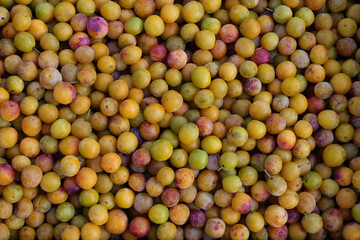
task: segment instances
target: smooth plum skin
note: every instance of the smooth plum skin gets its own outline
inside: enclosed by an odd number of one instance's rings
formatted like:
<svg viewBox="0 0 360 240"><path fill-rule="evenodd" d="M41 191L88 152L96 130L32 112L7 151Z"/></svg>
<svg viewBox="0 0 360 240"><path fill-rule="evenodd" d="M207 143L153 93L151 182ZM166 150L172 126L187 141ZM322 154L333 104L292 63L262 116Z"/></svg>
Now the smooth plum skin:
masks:
<svg viewBox="0 0 360 240"><path fill-rule="evenodd" d="M326 108L325 101L315 96L313 96L308 99L308 107L307 109L309 112L317 115Z"/></svg>
<svg viewBox="0 0 360 240"><path fill-rule="evenodd" d="M330 130L328 130L321 128L314 133L314 137L315 141L317 147L325 147L331 144L334 140L334 135L332 131Z"/></svg>
<svg viewBox="0 0 360 240"><path fill-rule="evenodd" d="M269 62L270 60L270 53L266 50L262 48L260 49L255 50L254 54L250 57L250 60L254 62L258 65L265 64Z"/></svg>
<svg viewBox="0 0 360 240"><path fill-rule="evenodd" d="M6 164L0 164L0 186L5 186L9 184L13 181L15 177L15 173L11 166L12 165Z"/></svg>
<svg viewBox="0 0 360 240"><path fill-rule="evenodd" d="M3 102L0 106L0 116L3 120L8 121L13 121L19 117L20 113L20 107L18 103L14 101L10 100Z"/></svg>
<svg viewBox="0 0 360 240"><path fill-rule="evenodd" d="M85 31L87 26L88 18L85 14L79 13L75 15L74 15L71 20L70 23L75 31Z"/></svg>
<svg viewBox="0 0 360 240"><path fill-rule="evenodd" d="M206 217L204 213L200 210L196 210L198 209L194 210L190 213L189 222L192 227L199 228L203 228L205 226L206 222Z"/></svg>
<svg viewBox="0 0 360 240"><path fill-rule="evenodd" d="M157 123L151 123L147 121L145 121L140 125L140 129L139 132L141 137L146 140L151 141L155 140L158 138L160 131L160 129Z"/></svg>
<svg viewBox="0 0 360 240"><path fill-rule="evenodd" d="M177 49L172 51L168 54L167 59L168 65L173 68L180 69L185 66L186 62L187 64L188 58L186 52L180 49Z"/></svg>
<svg viewBox="0 0 360 240"><path fill-rule="evenodd" d="M150 222L147 218L143 217L136 217L130 222L129 227L130 232L136 237L139 238L145 237L148 233L150 230Z"/></svg>
<svg viewBox="0 0 360 240"><path fill-rule="evenodd" d="M144 148L140 148L133 153L132 157L132 161L135 166L139 167L143 167L147 165L150 161L151 160L151 156L150 151Z"/></svg>
<svg viewBox="0 0 360 240"><path fill-rule="evenodd" d="M357 48L357 45L355 41L351 38L343 38L339 40L336 45L336 49L341 56L345 57L349 57L354 54Z"/></svg>

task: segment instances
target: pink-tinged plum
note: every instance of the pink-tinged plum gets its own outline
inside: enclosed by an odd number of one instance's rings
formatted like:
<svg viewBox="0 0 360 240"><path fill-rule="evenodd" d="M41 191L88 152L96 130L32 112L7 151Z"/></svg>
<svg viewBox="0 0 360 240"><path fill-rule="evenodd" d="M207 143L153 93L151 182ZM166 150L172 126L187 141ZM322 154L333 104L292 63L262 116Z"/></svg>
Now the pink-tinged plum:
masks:
<svg viewBox="0 0 360 240"><path fill-rule="evenodd" d="M151 61L156 62L164 62L166 60L167 54L167 50L165 46L158 44L154 46L153 46L150 51L150 57Z"/></svg>
<svg viewBox="0 0 360 240"><path fill-rule="evenodd" d="M292 208L294 209L286 209L288 216L288 218L287 223L292 224L298 222L299 218L300 220L301 214L295 209L297 208Z"/></svg>
<svg viewBox="0 0 360 240"><path fill-rule="evenodd" d="M71 26L75 32L81 32L85 31L87 26L88 18L85 14L79 13L75 15L74 15L71 20L70 23Z"/></svg>
<svg viewBox="0 0 360 240"><path fill-rule="evenodd" d="M58 102L65 105L69 104L75 99L76 95L76 90L74 86L67 82L66 82L63 81L56 84L53 93L54 99Z"/></svg>
<svg viewBox="0 0 360 240"><path fill-rule="evenodd" d="M288 150L292 149L295 145L296 141L296 137L293 131L289 130L284 130L278 134L277 139L277 144L281 149Z"/></svg>
<svg viewBox="0 0 360 240"><path fill-rule="evenodd" d="M248 213L251 209L252 205L252 200L250 196L245 193L237 193L232 200L232 206L234 210L242 214L244 214Z"/></svg>
<svg viewBox="0 0 360 240"><path fill-rule="evenodd" d="M278 205L271 205L267 207L265 211L264 217L267 223L271 226L275 227L279 227L283 225L287 222L288 216L287 211L283 208Z"/></svg>
<svg viewBox="0 0 360 240"><path fill-rule="evenodd" d="M315 96L313 96L308 99L308 109L307 107L308 112L318 115L321 111L325 110L326 104L325 106L325 101Z"/></svg>
<svg viewBox="0 0 360 240"><path fill-rule="evenodd" d="M35 165L39 166L43 172L44 173L48 172L52 170L55 164L55 162L53 156L49 154L42 154L38 156L35 161Z"/></svg>
<svg viewBox="0 0 360 240"><path fill-rule="evenodd" d="M199 228L203 228L205 226L206 222L206 217L204 213L200 210L196 209L190 213L189 222L192 227Z"/></svg>
<svg viewBox="0 0 360 240"><path fill-rule="evenodd" d="M292 147L292 152L295 157L300 158L305 158L310 154L311 150L310 145L308 141L304 139L297 139L295 144L293 148Z"/></svg>
<svg viewBox="0 0 360 240"><path fill-rule="evenodd" d="M317 120L317 116L313 113L309 113L305 114L303 118L302 119L302 120L306 120L307 121L311 124L313 131L314 132L318 130L320 125L319 124Z"/></svg>
<svg viewBox="0 0 360 240"><path fill-rule="evenodd" d="M150 222L147 218L143 217L136 217L130 222L129 227L129 229L132 234L136 237L138 238L142 238L146 236L150 230Z"/></svg>
<svg viewBox="0 0 360 240"><path fill-rule="evenodd" d="M346 186L350 185L352 182L353 176L353 172L350 168L346 167L341 167L339 168L338 168L334 171L333 178L339 186L343 187Z"/></svg>
<svg viewBox="0 0 360 240"><path fill-rule="evenodd" d="M83 46L89 46L90 44L90 39L88 35L86 33L82 32L77 32L70 37L69 41L69 45L73 51L74 51L80 47Z"/></svg>
<svg viewBox="0 0 360 240"><path fill-rule="evenodd" d="M275 138L270 134L266 134L263 138L256 140L256 144L259 151L265 154L268 154L272 152L275 147Z"/></svg>
<svg viewBox="0 0 360 240"><path fill-rule="evenodd" d="M104 18L97 16L96 17L92 17L92 18L88 20L87 25L87 30L90 36L94 38L103 38L107 35L108 31L108 24L107 22Z"/></svg>
<svg viewBox="0 0 360 240"><path fill-rule="evenodd" d="M341 38L336 44L336 49L339 54L344 57L349 57L354 54L357 48L357 44L355 40L351 38Z"/></svg>
<svg viewBox="0 0 360 240"><path fill-rule="evenodd" d="M151 123L147 121L144 121L140 126L140 134L142 138L149 141L153 141L157 139L159 135L160 131L160 128L158 124L156 123Z"/></svg>
<svg viewBox="0 0 360 240"><path fill-rule="evenodd" d="M331 130L327 130L322 128L319 128L314 134L315 143L317 147L325 147L333 143L334 139L334 135L332 131Z"/></svg>
<svg viewBox="0 0 360 240"><path fill-rule="evenodd" d="M231 24L225 24L220 30L220 39L225 43L233 43L238 39L239 33L238 29L235 25Z"/></svg>
<svg viewBox="0 0 360 240"><path fill-rule="evenodd" d="M178 203L180 199L180 195L179 191L175 188L166 188L161 195L161 199L163 204L167 207L169 208L174 206Z"/></svg>
<svg viewBox="0 0 360 240"><path fill-rule="evenodd" d="M4 186L8 185L14 181L15 177L15 173L11 165L4 163L6 164L0 164L0 186Z"/></svg>
<svg viewBox="0 0 360 240"><path fill-rule="evenodd" d="M267 189L266 186L266 182L264 181L259 181L252 185L251 188L251 194L254 199L259 202L263 202L269 199L271 195Z"/></svg>
<svg viewBox="0 0 360 240"><path fill-rule="evenodd" d="M212 121L207 117L203 116L205 117L201 117L196 120L195 123L198 127L199 129L199 136L204 137L210 135L212 133L214 125Z"/></svg>
<svg viewBox="0 0 360 240"><path fill-rule="evenodd" d="M173 50L168 54L167 59L168 64L171 68L180 69L184 67L187 62L188 58L186 52L180 49L177 49Z"/></svg>
<svg viewBox="0 0 360 240"><path fill-rule="evenodd" d="M80 193L83 190L77 185L75 177L67 177L64 182L64 190L70 195L72 195Z"/></svg>
<svg viewBox="0 0 360 240"><path fill-rule="evenodd" d="M254 96L261 92L262 86L261 81L257 78L253 77L245 81L244 86L244 91L249 95Z"/></svg>
<svg viewBox="0 0 360 240"><path fill-rule="evenodd" d="M8 122L13 121L19 117L20 113L20 108L19 104L14 101L8 100L7 100L0 105L0 115L3 120L8 121Z"/></svg>
<svg viewBox="0 0 360 240"><path fill-rule="evenodd" d="M258 65L265 64L269 62L270 60L270 53L265 49L262 48L260 49L255 50L254 54L250 57L250 60L254 62Z"/></svg>
<svg viewBox="0 0 360 240"><path fill-rule="evenodd" d="M142 167L146 166L150 161L151 160L151 156L150 151L144 148L139 148L133 153L132 158L132 162L133 162L135 166Z"/></svg>
<svg viewBox="0 0 360 240"><path fill-rule="evenodd" d="M266 125L267 129L270 134L277 134L279 133L286 128L286 120L284 117L277 113L273 113L268 116L266 120Z"/></svg>
<svg viewBox="0 0 360 240"><path fill-rule="evenodd" d="M324 227L326 230L331 232L335 232L341 229L343 225L343 217L340 211L341 210L339 210L335 208L331 208L324 211L321 216L323 220L323 223Z"/></svg>
<svg viewBox="0 0 360 240"><path fill-rule="evenodd" d="M267 228L268 234L270 239L282 240L286 240L288 235L288 229L286 225L282 225L284 226L278 227L268 226Z"/></svg>

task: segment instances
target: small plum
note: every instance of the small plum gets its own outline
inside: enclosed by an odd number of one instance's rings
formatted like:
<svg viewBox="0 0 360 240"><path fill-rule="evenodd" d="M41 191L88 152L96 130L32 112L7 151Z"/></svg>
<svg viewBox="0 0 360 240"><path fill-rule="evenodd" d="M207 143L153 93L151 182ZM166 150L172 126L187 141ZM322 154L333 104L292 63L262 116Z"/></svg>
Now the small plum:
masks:
<svg viewBox="0 0 360 240"><path fill-rule="evenodd" d="M210 135L212 133L214 125L212 121L207 117L203 116L203 117L198 118L195 122L199 129L199 136L204 137Z"/></svg>
<svg viewBox="0 0 360 240"><path fill-rule="evenodd" d="M90 36L94 38L102 38L106 36L108 32L108 25L107 21L103 18L98 16L94 17L93 17L87 21L87 30Z"/></svg>
<svg viewBox="0 0 360 240"><path fill-rule="evenodd" d="M190 225L196 228L203 228L205 226L206 222L206 217L204 213L200 210L196 209L191 212L190 215L189 219Z"/></svg>
<svg viewBox="0 0 360 240"><path fill-rule="evenodd" d="M162 45L158 44L158 45L153 46L150 51L150 57L151 61L156 62L164 62L166 60L167 54L167 48Z"/></svg>
<svg viewBox="0 0 360 240"><path fill-rule="evenodd" d="M250 60L254 62L258 65L265 64L269 62L270 60L270 53L265 49L262 48L260 49L255 50L254 54L250 57Z"/></svg>
<svg viewBox="0 0 360 240"><path fill-rule="evenodd" d="M147 218L143 217L134 217L136 218L132 219L129 225L129 229L130 231L135 237L140 238L141 238L146 236L150 230L150 222Z"/></svg>
<svg viewBox="0 0 360 240"><path fill-rule="evenodd" d="M15 177L15 173L11 165L4 163L5 164L0 164L0 186L4 186L8 185L14 181Z"/></svg>

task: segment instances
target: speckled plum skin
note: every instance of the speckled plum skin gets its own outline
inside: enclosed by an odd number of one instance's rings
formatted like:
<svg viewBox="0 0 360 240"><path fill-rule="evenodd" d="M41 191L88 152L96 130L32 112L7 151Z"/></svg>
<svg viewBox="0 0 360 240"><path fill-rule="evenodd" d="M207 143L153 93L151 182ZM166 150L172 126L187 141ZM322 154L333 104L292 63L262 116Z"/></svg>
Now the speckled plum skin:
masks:
<svg viewBox="0 0 360 240"><path fill-rule="evenodd" d="M90 36L94 38L102 38L106 36L108 32L108 25L107 21L104 18L97 16L90 19L89 20L87 24L87 30Z"/></svg>
<svg viewBox="0 0 360 240"><path fill-rule="evenodd" d="M69 40L69 45L74 52L77 48L78 48L82 46L89 46L90 44L90 39L88 35L86 33L82 32L78 32L71 36L71 38Z"/></svg>
<svg viewBox="0 0 360 240"><path fill-rule="evenodd" d="M200 210L198 210L196 209L191 212L189 219L190 225L196 228L203 228L205 226L206 222L206 217L204 213Z"/></svg>
<svg viewBox="0 0 360 240"><path fill-rule="evenodd" d="M150 51L150 57L151 61L156 62L164 62L166 60L167 54L167 49L162 45L158 44L154 46L153 46Z"/></svg>

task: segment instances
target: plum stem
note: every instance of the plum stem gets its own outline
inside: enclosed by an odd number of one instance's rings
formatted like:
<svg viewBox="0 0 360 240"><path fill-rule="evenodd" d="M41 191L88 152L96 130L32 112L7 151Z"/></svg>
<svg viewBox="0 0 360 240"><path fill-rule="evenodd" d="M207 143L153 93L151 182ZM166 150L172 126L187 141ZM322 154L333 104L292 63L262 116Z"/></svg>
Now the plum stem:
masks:
<svg viewBox="0 0 360 240"><path fill-rule="evenodd" d="M303 166L308 164L309 163L304 163L299 165L298 164L298 168L302 167Z"/></svg>
<svg viewBox="0 0 360 240"><path fill-rule="evenodd" d="M301 184L307 181L305 180L302 181L295 186L297 187Z"/></svg>
<svg viewBox="0 0 360 240"><path fill-rule="evenodd" d="M41 51L34 47L33 46L33 50L34 50L39 53L43 53Z"/></svg>
<svg viewBox="0 0 360 240"><path fill-rule="evenodd" d="M272 177L266 170L264 170L265 174L271 179L273 179L273 175Z"/></svg>
<svg viewBox="0 0 360 240"><path fill-rule="evenodd" d="M219 172L220 171L224 168L222 167L220 167L217 171Z"/></svg>
<svg viewBox="0 0 360 240"><path fill-rule="evenodd" d="M91 120L90 119L90 116L91 110L90 108L87 113L86 120L87 121Z"/></svg>

